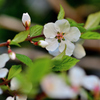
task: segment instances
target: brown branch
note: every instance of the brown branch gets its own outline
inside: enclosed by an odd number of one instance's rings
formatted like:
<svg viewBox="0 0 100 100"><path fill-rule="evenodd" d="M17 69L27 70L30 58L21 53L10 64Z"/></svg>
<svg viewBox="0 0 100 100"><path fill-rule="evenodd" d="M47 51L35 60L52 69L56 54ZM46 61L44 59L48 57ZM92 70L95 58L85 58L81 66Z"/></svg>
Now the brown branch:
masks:
<svg viewBox="0 0 100 100"><path fill-rule="evenodd" d="M44 37L43 33L42 35L40 35L32 37L28 37L24 40L26 41L29 41L35 38L42 37ZM10 45L6 42L2 43L0 43L0 47L6 46Z"/></svg>
<svg viewBox="0 0 100 100"><path fill-rule="evenodd" d="M9 83L11 81L9 80L1 83L0 82L0 86L3 85L5 85Z"/></svg>
<svg viewBox="0 0 100 100"><path fill-rule="evenodd" d="M44 37L43 33L42 35L40 35L32 37L28 37L24 40L26 41L29 41L35 38Z"/></svg>

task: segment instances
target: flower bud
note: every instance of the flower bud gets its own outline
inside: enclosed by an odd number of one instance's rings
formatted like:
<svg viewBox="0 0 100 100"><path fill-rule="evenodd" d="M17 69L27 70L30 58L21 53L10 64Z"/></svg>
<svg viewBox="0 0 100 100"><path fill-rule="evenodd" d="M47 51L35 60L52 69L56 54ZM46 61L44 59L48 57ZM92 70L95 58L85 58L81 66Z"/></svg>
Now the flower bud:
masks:
<svg viewBox="0 0 100 100"><path fill-rule="evenodd" d="M38 45L44 48L48 45L48 42L44 41L45 40L40 40L38 43Z"/></svg>
<svg viewBox="0 0 100 100"><path fill-rule="evenodd" d="M29 28L30 27L31 19L28 13L23 13L22 18L22 22L26 29L26 31L28 27Z"/></svg>
<svg viewBox="0 0 100 100"><path fill-rule="evenodd" d="M13 50L8 50L8 52L10 59L15 60L16 58L16 54L13 52L11 51Z"/></svg>

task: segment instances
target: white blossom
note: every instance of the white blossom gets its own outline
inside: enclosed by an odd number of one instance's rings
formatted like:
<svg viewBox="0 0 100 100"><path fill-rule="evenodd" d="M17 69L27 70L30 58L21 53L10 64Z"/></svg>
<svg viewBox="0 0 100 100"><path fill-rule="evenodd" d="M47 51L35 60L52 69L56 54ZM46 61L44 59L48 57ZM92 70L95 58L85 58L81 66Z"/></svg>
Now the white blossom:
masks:
<svg viewBox="0 0 100 100"><path fill-rule="evenodd" d="M65 45L67 45L66 51L66 55L70 56L72 55L75 48L75 47L74 43L71 42L75 42L78 41L81 34L78 28L76 27L70 27L70 26L69 22L65 19L61 19L63 20L58 20L54 23L48 23L44 25L44 29L43 32L46 38L45 41L48 42L48 46L46 46L46 48L47 50L52 52L53 51L54 51L58 48L61 53L65 48Z"/></svg>
<svg viewBox="0 0 100 100"><path fill-rule="evenodd" d="M20 84L18 80L16 79L18 78L13 77L15 78L12 78L10 85L10 89L13 90L18 90L20 88ZM16 100L27 100L27 96L25 95L21 95L19 94L13 97L9 96L9 98L8 96L6 100L15 100L16 97Z"/></svg>
<svg viewBox="0 0 100 100"><path fill-rule="evenodd" d="M28 13L23 13L22 18L22 22L25 27L29 27L31 22L31 19Z"/></svg>
<svg viewBox="0 0 100 100"><path fill-rule="evenodd" d="M86 76L83 78L82 85L82 86L91 91L93 91L98 90L99 92L100 85L100 81L98 77L94 75L88 75L90 76Z"/></svg>
<svg viewBox="0 0 100 100"><path fill-rule="evenodd" d="M76 87L80 87L81 83L82 85L82 80L85 76L85 71L81 68L77 66L75 66L69 70L69 75L68 73L70 81L72 85L72 86Z"/></svg>
<svg viewBox="0 0 100 100"><path fill-rule="evenodd" d="M48 42L47 42L43 40L39 40L38 45L44 48L48 45Z"/></svg>
<svg viewBox="0 0 100 100"><path fill-rule="evenodd" d="M51 74L45 77L44 78L41 83L42 90L46 93L49 97L57 99L58 98L62 99L67 98L72 98L76 97L76 93L66 84L62 77L59 77L59 76L55 74Z"/></svg>
<svg viewBox="0 0 100 100"><path fill-rule="evenodd" d="M7 100L15 100L13 99L15 98L10 96L5 99Z"/></svg>
<svg viewBox="0 0 100 100"><path fill-rule="evenodd" d="M84 42L84 41L85 40L81 39L75 43L75 48L73 54L76 58L80 59L86 55L84 48L82 45Z"/></svg>

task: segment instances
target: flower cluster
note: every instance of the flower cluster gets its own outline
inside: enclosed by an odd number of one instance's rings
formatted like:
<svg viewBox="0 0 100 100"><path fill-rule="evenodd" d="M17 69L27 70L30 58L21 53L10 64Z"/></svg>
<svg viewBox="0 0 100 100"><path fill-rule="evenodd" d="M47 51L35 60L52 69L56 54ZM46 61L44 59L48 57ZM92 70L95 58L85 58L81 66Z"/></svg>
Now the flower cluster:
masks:
<svg viewBox="0 0 100 100"><path fill-rule="evenodd" d="M97 76L93 75L86 75L85 71L81 68L77 66L75 66L69 70L68 77L66 77L66 79L64 79L65 77L60 76L56 74L52 73L43 78L42 82L41 83L41 87L42 89L49 97L57 99L73 99L71 98L75 99L79 94L81 96L82 100L86 100L88 99L87 94L82 87L83 87L88 90L93 92L94 94L98 94L100 91L100 80ZM69 82L66 83L65 80L68 78Z"/></svg>

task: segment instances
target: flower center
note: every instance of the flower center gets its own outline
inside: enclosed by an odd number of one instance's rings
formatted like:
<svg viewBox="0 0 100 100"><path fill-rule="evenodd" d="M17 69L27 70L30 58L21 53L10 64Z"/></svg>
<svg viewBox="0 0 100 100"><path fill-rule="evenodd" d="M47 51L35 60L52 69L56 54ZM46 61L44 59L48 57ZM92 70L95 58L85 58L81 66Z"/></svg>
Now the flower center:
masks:
<svg viewBox="0 0 100 100"><path fill-rule="evenodd" d="M61 40L65 41L64 35L66 34L64 33L62 33L58 32L55 38L59 40L58 41L60 44Z"/></svg>

